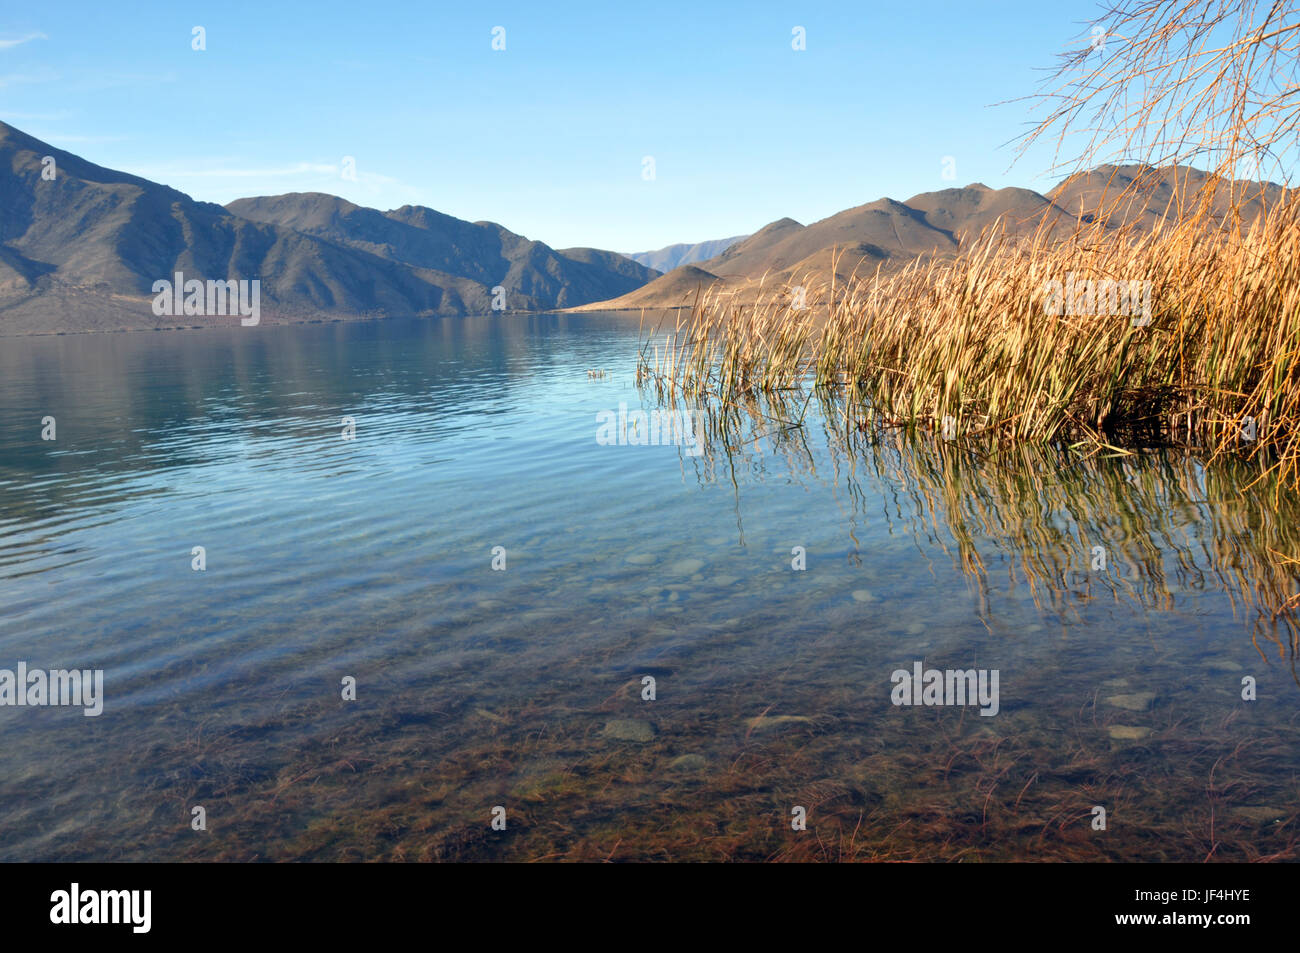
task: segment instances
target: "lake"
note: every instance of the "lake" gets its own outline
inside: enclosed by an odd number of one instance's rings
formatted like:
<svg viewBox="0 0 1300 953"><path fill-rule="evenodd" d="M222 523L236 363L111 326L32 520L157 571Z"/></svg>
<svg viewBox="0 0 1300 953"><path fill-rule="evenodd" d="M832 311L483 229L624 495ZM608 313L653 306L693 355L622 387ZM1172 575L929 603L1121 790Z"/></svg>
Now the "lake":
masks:
<svg viewBox="0 0 1300 953"><path fill-rule="evenodd" d="M665 407L636 383L637 318L592 313L2 339L0 343L0 670L103 670L102 714L71 705L0 706L0 860L1018 860L1295 860L1300 829L1300 690L1292 598L1300 589L1300 499L1274 490L1247 464L1202 465L1174 448L1104 458L1048 448L1007 451L856 427L833 396L798 392L736 408ZM643 430L656 410L683 425Z"/></svg>

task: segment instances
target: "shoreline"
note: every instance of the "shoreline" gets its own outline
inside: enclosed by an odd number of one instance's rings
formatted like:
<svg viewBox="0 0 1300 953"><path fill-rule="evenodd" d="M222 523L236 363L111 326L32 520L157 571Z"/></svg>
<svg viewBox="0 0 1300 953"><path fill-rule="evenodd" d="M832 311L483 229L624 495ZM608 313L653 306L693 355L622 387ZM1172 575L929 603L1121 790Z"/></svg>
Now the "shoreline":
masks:
<svg viewBox="0 0 1300 953"><path fill-rule="evenodd" d="M500 316L519 317L531 317L544 315L579 316L606 313L632 314L649 309L589 309L573 308L536 311L516 311L458 314L349 315L308 318L295 318L264 316L257 326L243 327L238 322L238 318L204 325L172 325L148 327L107 327L97 328L9 330L0 323L0 339L13 338L193 331L230 330L234 329L252 331L261 328L273 328L314 325L376 323L408 320L474 319Z"/></svg>

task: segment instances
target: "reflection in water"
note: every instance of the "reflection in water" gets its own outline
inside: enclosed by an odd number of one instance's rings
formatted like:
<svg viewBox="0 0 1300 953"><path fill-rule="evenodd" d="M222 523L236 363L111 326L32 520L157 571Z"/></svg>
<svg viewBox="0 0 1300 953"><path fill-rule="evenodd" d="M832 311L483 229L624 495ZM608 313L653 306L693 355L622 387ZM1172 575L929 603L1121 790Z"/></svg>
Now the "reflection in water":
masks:
<svg viewBox="0 0 1300 953"><path fill-rule="evenodd" d="M1038 608L1078 620L1080 604L1101 598L1154 610L1173 610L1180 592L1215 590L1224 593L1246 620L1260 658L1286 660L1299 686L1295 664L1299 633L1295 609L1300 600L1300 499L1265 481L1245 462L1228 460L1208 469L1183 450L1160 449L1108 456L1030 445L992 450L895 429L865 434L863 426L833 426L852 418L836 395L820 390L815 395L786 394L722 408L699 406L706 451L695 475L703 482L734 478L737 468L763 473L766 443L788 473L818 480L818 457L808 448L807 407L813 395L819 400L818 428L833 470L832 481L845 489L847 531L856 546L855 525L877 511L893 533L937 542L963 570L978 595L981 616L995 614L989 575L1002 572L1010 584L1024 585ZM880 507L881 498L906 504Z"/></svg>
<svg viewBox="0 0 1300 953"><path fill-rule="evenodd" d="M703 415L705 454L670 446L599 445L596 415L621 404L652 406L635 388L636 321L540 316L156 335L112 335L6 341L0 365L0 665L104 667L105 714L0 708L0 857L56 859L227 858L1247 859L1295 857L1299 736L1295 613L1298 500L1251 483L1256 473L1157 450L1116 459L1029 448L990 456L978 447L854 428L829 396L801 393ZM914 666L1000 671L1000 711L891 705L890 674ZM210 831L190 831L190 807L206 807ZM508 806L507 832L489 829L492 806ZM58 440L41 442L39 420L57 416ZM191 546L206 546L208 570L190 570ZM792 807L808 809L809 831L791 830ZM357 678L357 701L341 700L342 677ZM1258 681L1258 701L1242 701L1242 678ZM343 416L356 419L356 440L339 439ZM1094 806L1107 808L1108 830L1092 830ZM507 550L507 570L490 568L494 546Z"/></svg>

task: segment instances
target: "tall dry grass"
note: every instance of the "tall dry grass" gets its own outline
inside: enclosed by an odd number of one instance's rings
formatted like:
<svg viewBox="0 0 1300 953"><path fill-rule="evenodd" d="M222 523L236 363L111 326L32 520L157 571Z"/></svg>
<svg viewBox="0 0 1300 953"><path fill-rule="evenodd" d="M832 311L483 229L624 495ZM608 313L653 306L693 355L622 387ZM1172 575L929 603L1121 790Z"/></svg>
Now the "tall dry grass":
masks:
<svg viewBox="0 0 1300 953"><path fill-rule="evenodd" d="M917 261L896 272L814 289L804 310L792 308L788 292L775 292L748 308L706 295L667 337L652 335L641 355L641 377L668 391L729 400L756 390L770 391L806 383L846 386L867 421L1001 443L1066 440L1115 451L1154 440L1194 445L1211 457L1230 452L1259 460L1285 484L1300 484L1300 205L1287 196L1245 228L1227 228L1199 219L1167 221L1144 233L1083 221L1064 239L1045 226L1028 238L1014 239L994 228L954 259ZM1085 283L1109 281L1150 294L1061 300L1060 290Z"/></svg>

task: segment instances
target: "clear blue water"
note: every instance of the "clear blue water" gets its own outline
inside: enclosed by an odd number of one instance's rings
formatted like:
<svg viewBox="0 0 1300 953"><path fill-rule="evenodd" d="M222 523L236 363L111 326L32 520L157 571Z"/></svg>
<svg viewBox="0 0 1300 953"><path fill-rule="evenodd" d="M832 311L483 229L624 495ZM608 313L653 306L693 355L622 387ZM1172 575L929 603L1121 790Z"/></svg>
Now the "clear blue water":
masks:
<svg viewBox="0 0 1300 953"><path fill-rule="evenodd" d="M0 339L0 667L103 669L104 714L87 719L77 707L0 707L0 860L26 859L1219 859L1296 858L1300 704L1292 613L1278 610L1297 590L1300 504L1247 486L1254 473L1161 451L1110 460L1031 450L1010 454L845 430L837 410L801 394L786 408L758 404L710 425L709 451L695 458L678 446L600 445L598 412L657 407L633 382L639 332L635 317L595 315L481 318L201 331ZM891 673L914 664L999 670L1000 710L891 704ZM494 806L507 808L506 831L490 828ZM791 829L793 807L806 808L808 830ZM1107 830L1092 829L1093 807L1107 807ZM1257 679L1257 700L1241 699L1244 676ZM43 417L56 418L56 440L41 440ZM206 570L192 569L192 547L205 547ZM207 830L192 829L193 807L205 808ZM344 677L356 678L356 700L341 698ZM505 571L492 569L494 547L505 548ZM642 699L644 676L655 678L656 698Z"/></svg>

